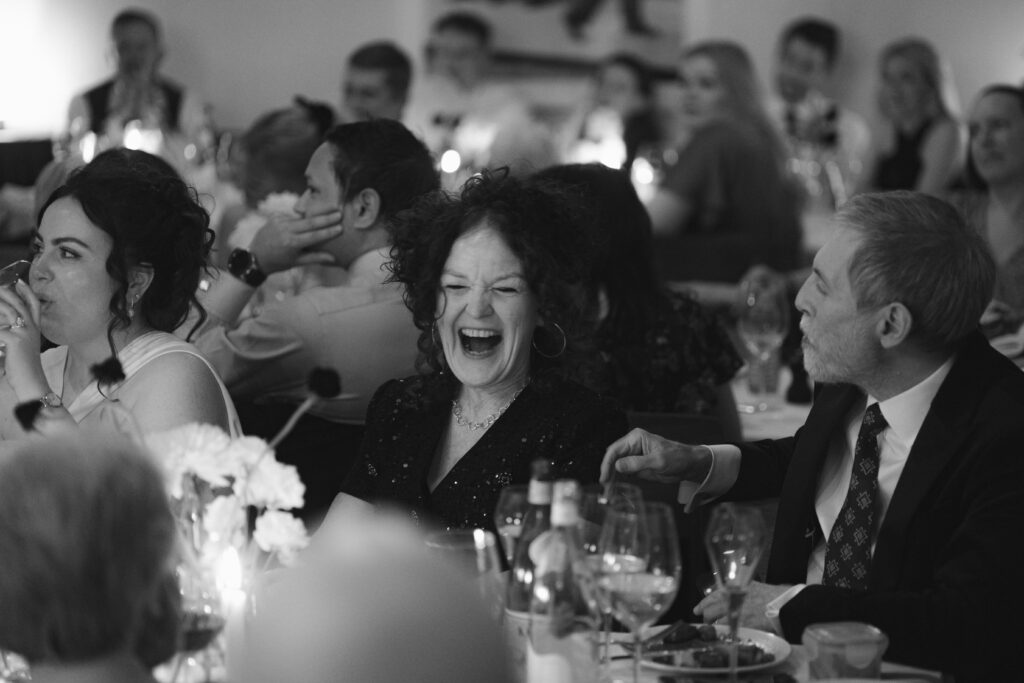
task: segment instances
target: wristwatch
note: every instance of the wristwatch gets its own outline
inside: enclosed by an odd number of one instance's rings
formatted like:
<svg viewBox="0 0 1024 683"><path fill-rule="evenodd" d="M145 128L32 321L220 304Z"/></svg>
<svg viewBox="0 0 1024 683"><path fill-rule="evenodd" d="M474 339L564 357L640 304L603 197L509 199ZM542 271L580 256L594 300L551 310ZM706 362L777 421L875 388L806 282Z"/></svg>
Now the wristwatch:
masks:
<svg viewBox="0 0 1024 683"><path fill-rule="evenodd" d="M235 248L229 255L227 267L230 274L251 287L259 287L268 277L262 270L254 253L241 248Z"/></svg>
<svg viewBox="0 0 1024 683"><path fill-rule="evenodd" d="M62 399L59 395L52 391L50 391L43 395L39 400L44 408L60 408L62 405Z"/></svg>

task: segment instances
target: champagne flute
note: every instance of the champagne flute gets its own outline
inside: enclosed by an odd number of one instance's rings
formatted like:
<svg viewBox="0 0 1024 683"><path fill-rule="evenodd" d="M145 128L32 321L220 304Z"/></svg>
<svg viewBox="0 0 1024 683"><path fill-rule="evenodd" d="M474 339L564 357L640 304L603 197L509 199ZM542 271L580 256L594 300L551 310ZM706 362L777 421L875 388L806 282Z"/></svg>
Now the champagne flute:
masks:
<svg viewBox="0 0 1024 683"><path fill-rule="evenodd" d="M604 647L602 659L602 665L606 674L610 665L611 623L612 611L610 602L601 583L604 568L600 545L602 530L608 512L616 503L639 511L642 505L642 494L640 488L631 484L616 482L609 486L601 485L592 485L585 487L580 506L579 532L584 557L592 576L591 581L583 583L592 587L592 595L588 596L591 606L601 616Z"/></svg>
<svg viewBox="0 0 1024 683"><path fill-rule="evenodd" d="M724 592L727 598L730 653L730 675L735 681L738 651L738 631L740 615L748 586L763 553L766 539L766 527L760 511L753 507L727 503L717 505L712 513L706 535L706 545L715 575L718 589Z"/></svg>
<svg viewBox="0 0 1024 683"><path fill-rule="evenodd" d="M777 389L777 355L789 329L790 311L791 304L784 279L764 276L751 278L740 285L741 295L737 312L737 333L746 350L751 355L748 379L752 402L739 407L746 412L761 412L768 409L769 404L762 394L767 395Z"/></svg>
<svg viewBox="0 0 1024 683"><path fill-rule="evenodd" d="M527 485L511 485L502 489L495 509L494 516L495 527L500 538L508 566L511 567L515 554L516 544L522 532L524 519L529 506Z"/></svg>
<svg viewBox="0 0 1024 683"><path fill-rule="evenodd" d="M681 564L678 537L672 512L668 505L661 503L645 503L638 509L626 502L612 505L604 523L600 544L602 560L602 571L600 581L616 617L631 628L634 636L634 683L639 681L642 658L642 629L652 624L669 608L677 594L681 575Z"/></svg>

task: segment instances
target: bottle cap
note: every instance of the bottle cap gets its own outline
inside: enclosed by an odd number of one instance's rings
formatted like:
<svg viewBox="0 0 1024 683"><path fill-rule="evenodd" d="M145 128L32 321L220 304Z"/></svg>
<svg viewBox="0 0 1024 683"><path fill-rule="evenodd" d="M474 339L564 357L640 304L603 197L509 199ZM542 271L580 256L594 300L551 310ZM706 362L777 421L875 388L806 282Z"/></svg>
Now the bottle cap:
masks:
<svg viewBox="0 0 1024 683"><path fill-rule="evenodd" d="M528 489L528 503L532 505L547 505L551 503L552 496L551 463L547 460L539 458L532 462L531 467L531 478Z"/></svg>
<svg viewBox="0 0 1024 683"><path fill-rule="evenodd" d="M559 480L554 483L551 519L552 526L575 526L578 522L578 508L580 496L579 484L574 480Z"/></svg>

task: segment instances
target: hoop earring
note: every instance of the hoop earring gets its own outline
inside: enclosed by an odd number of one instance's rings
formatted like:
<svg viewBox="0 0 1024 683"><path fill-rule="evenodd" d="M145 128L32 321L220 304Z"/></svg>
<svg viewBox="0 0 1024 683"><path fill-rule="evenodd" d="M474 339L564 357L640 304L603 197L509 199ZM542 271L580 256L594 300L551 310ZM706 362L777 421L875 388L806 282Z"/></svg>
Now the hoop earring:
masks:
<svg viewBox="0 0 1024 683"><path fill-rule="evenodd" d="M561 345L559 350L553 354L544 353L536 344L536 334L532 342L532 346L538 354L545 358L552 359L560 357L565 351L567 347L567 337L564 331L559 324L555 322L551 322L550 325L557 329L561 336Z"/></svg>

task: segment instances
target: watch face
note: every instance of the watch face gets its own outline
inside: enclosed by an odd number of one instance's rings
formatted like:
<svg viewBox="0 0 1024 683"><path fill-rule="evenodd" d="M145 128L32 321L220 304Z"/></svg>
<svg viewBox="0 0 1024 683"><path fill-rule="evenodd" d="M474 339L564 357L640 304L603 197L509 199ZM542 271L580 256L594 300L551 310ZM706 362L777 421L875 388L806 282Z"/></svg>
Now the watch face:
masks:
<svg viewBox="0 0 1024 683"><path fill-rule="evenodd" d="M243 249L234 249L229 256L228 265L229 271L235 274L241 274L251 268L253 260L251 252Z"/></svg>
<svg viewBox="0 0 1024 683"><path fill-rule="evenodd" d="M235 277L241 280L250 286L257 287L265 281L266 276L259 267L255 255L248 251L240 248L237 248L231 252L228 261L228 272Z"/></svg>

